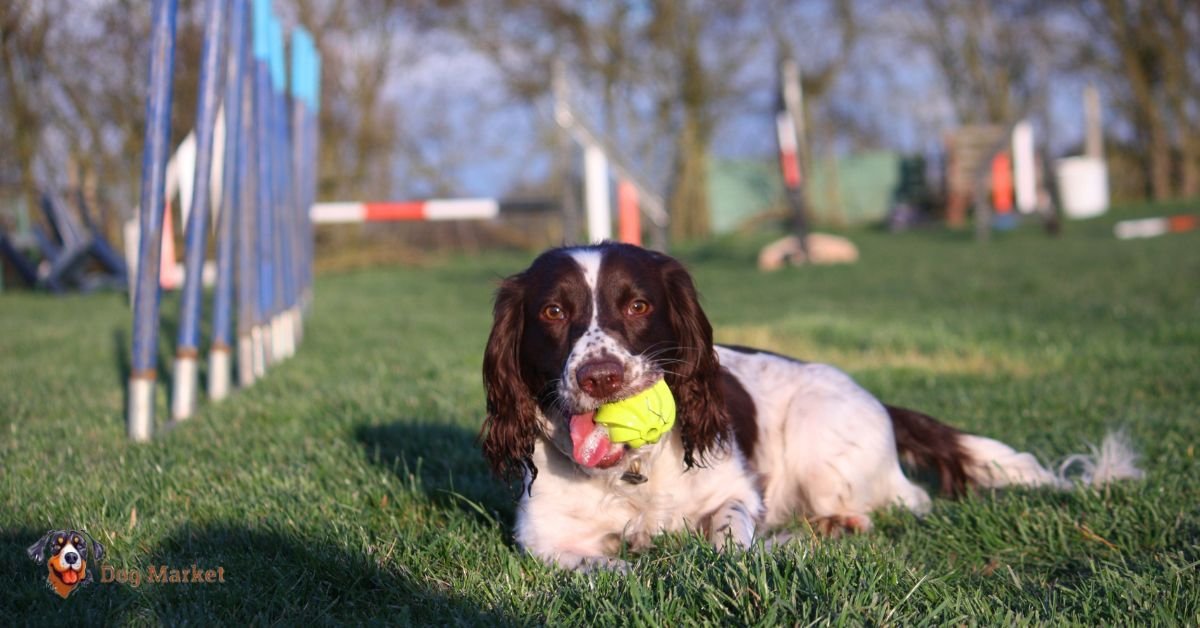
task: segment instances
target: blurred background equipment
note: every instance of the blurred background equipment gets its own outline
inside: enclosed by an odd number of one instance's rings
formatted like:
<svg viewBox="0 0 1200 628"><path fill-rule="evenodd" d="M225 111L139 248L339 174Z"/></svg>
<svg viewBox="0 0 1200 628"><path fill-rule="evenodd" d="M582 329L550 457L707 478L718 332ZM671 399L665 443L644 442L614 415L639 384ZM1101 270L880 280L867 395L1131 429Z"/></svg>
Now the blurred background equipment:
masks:
<svg viewBox="0 0 1200 628"><path fill-rule="evenodd" d="M48 192L40 198L47 230L39 224L32 225L23 203L16 208L16 229L9 235L0 227L0 257L13 268L20 280L28 287L44 289L56 293L74 289L86 291L124 286L127 273L126 265L96 225L82 196L78 197L77 214Z"/></svg>
<svg viewBox="0 0 1200 628"><path fill-rule="evenodd" d="M125 287L136 302L141 278L154 276L160 289L181 290L175 361L180 383L194 380L203 287L213 289L215 356L236 343L256 368L238 369L243 385L266 369L265 345L285 347L312 282L310 269L288 273L297 260L327 269L414 262L436 255L504 248L529 249L613 237L658 248L730 234L780 242L772 253L806 260L807 233L882 223L890 229L971 227L980 242L999 229L1040 222L1051 234L1123 202L1200 199L1200 4L1176 2L989 3L975 0L764 2L589 3L582 0L347 1L301 0L263 4L276 18L257 40L244 42L254 78L212 78L212 54L226 76L238 41L212 47L213 7L207 0L180 3L171 50L189 62L174 64L171 105L155 123L175 144L146 133L145 63L154 23L163 19L156 3L47 1L0 4L0 211L0 286L64 292ZM279 48L290 50L293 86L306 56L322 59L324 105L282 110L291 88ZM373 199L425 199L420 220L369 220ZM315 199L356 203L363 220L311 223ZM494 199L496 213L439 209L443 200ZM182 418L194 404L194 393L182 383L171 412ZM137 211L162 180L162 212ZM278 239L279 207L286 207L295 233ZM142 298L137 317L148 321L158 299ZM222 395L225 368L216 366L211 393ZM254 100L227 108L235 86ZM288 151L303 153L309 165L283 164ZM139 171L128 158L152 154ZM257 87L260 78L274 85L276 97ZM845 260L849 242L830 239ZM226 212L238 200L255 211ZM169 154L165 172L152 171Z"/></svg>
<svg viewBox="0 0 1200 628"><path fill-rule="evenodd" d="M789 216L790 234L763 247L759 253L758 266L761 271L775 271L786 265L845 263L856 261L858 257L857 249L850 240L844 237L810 232L802 157L806 143L804 130L803 95L798 69L794 60L786 58L780 64L778 109L775 118L776 135L779 154L778 162Z"/></svg>
<svg viewBox="0 0 1200 628"><path fill-rule="evenodd" d="M1119 239L1151 238L1171 233L1181 233L1190 231L1200 228L1200 214L1179 214L1171 216L1120 221L1114 225L1114 234Z"/></svg>
<svg viewBox="0 0 1200 628"><path fill-rule="evenodd" d="M485 220L324 225L315 231L317 262L325 268L413 261L428 255L494 248L535 248L620 234L619 201L639 221L625 236L641 235L655 248L734 232L776 237L795 231L796 203L804 206L809 228L838 228L887 221L890 226L972 226L981 241L996 227L1038 221L1056 230L1059 218L1095 216L1112 203L1200 198L1200 4L1184 2L991 3L974 0L763 2L590 3L579 0L348 1L296 0L275 5L285 30L302 26L312 31L326 67L316 194L323 200L438 199L557 199L558 210L507 213ZM81 195L92 212L96 232L117 246L138 198L139 174L127 157L143 152L142 82L152 3L47 1L4 3L0 11L0 118L0 230L25 256L2 255L9 286L25 285L22 269L43 259L16 221L18 205L36 209L45 190L74 204ZM170 136L182 139L195 127L207 3L181 2L177 45L181 56L198 62L179 65ZM182 258L164 267L167 284L183 284L189 177L183 176L168 238ZM801 189L779 167L779 123L794 125ZM793 59L801 110L779 118L781 59ZM83 274L107 271L89 258Z"/></svg>

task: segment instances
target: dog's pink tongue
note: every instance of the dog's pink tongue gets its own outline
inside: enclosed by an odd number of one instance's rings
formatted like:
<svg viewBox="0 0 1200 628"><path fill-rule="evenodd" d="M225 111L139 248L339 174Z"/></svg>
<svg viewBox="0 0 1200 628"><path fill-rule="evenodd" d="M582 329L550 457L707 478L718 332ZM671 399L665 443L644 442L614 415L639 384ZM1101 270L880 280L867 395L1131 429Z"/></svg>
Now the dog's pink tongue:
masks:
<svg viewBox="0 0 1200 628"><path fill-rule="evenodd" d="M595 412L591 412L572 416L570 420L570 432L573 444L573 456L576 462L587 467L609 467L619 461L625 451L622 445L612 443L605 429L599 429L594 420Z"/></svg>

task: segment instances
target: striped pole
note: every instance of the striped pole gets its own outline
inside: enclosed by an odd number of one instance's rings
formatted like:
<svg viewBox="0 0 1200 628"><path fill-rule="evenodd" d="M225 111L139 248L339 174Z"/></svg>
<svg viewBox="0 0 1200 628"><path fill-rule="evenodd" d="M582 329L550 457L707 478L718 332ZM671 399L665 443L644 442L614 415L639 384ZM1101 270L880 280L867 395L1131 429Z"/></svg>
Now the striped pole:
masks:
<svg viewBox="0 0 1200 628"><path fill-rule="evenodd" d="M318 178L319 164L321 93L322 57L314 46L312 50L310 75L308 88L312 112L309 122L310 151L309 160L309 171L305 174L309 185L305 208L305 214L307 219L309 208L316 204L318 192ZM308 237L311 250L310 256L308 304L312 302L312 280L313 270L312 266L315 262L315 226L309 217L308 222L309 233Z"/></svg>
<svg viewBox="0 0 1200 628"><path fill-rule="evenodd" d="M281 273L282 293L280 313L282 350L282 357L286 359L294 355L295 347L296 322L294 318L297 262L296 217L295 199L292 193L292 172L289 91L286 48L281 23L276 19L273 40L274 61L273 66L273 84L275 88L277 143L273 158L277 164L279 198L278 209L281 215L279 238L281 250Z"/></svg>
<svg viewBox="0 0 1200 628"><path fill-rule="evenodd" d="M306 186L306 156L310 150L307 118L311 111L308 82L311 71L312 44L310 35L302 28L298 28L293 32L291 51L292 56L290 85L292 98L292 138L293 142L291 156L293 177L291 189L293 196L296 222L297 262L297 281L293 311L295 340L296 344L303 340L303 313L311 263L311 247Z"/></svg>
<svg viewBox="0 0 1200 628"><path fill-rule="evenodd" d="M619 241L641 246L642 240L640 214L637 187L627 180L622 179L617 184Z"/></svg>
<svg viewBox="0 0 1200 628"><path fill-rule="evenodd" d="M245 37L245 0L232 0L229 22L229 35L227 52L224 106L225 110L225 151L221 209L218 217L217 238L217 278L214 299L213 338L209 356L208 391L210 399L217 401L225 398L229 393L231 368L231 327L234 275L234 228L239 223L242 206L240 202L242 125L242 73Z"/></svg>
<svg viewBox="0 0 1200 628"><path fill-rule="evenodd" d="M612 213L610 199L608 175L609 169L607 155L599 146L589 145L584 148L585 201L589 242L596 243L610 239L612 235Z"/></svg>
<svg viewBox="0 0 1200 628"><path fill-rule="evenodd" d="M803 94L798 67L792 59L784 59L780 66L780 84L776 117L776 126L780 168L785 190L785 194L790 210L793 235L797 238L800 253L808 260L807 241L808 230L806 200L804 194L804 177L802 160L805 135L803 112Z"/></svg>
<svg viewBox="0 0 1200 628"><path fill-rule="evenodd" d="M275 228L272 209L273 205L271 184L269 123L270 95L270 80L268 63L269 41L270 0L255 0L254 9L255 123L257 210L257 245L259 302L258 307L258 317L253 335L254 349L254 366L256 378L264 375L271 351L270 334L270 323L273 313L275 288L273 237Z"/></svg>
<svg viewBox="0 0 1200 628"><path fill-rule="evenodd" d="M282 64L282 28L277 16L272 14L268 23L268 66L270 81L268 107L268 136L271 149L269 153L273 227L271 243L271 250L274 257L274 285L270 326L271 340L271 362L280 362L288 356L286 318L289 265L287 241L286 198L284 181L285 170L278 157L284 150L283 134L285 122L281 120Z"/></svg>
<svg viewBox="0 0 1200 628"><path fill-rule="evenodd" d="M239 197L240 212L237 239L238 293L238 378L240 387L250 387L256 380L254 332L260 316L258 309L258 264L255 256L257 248L257 222L258 214L256 210L257 186L256 170L253 166L256 146L254 132L254 63L252 47L243 44L241 81L240 115L241 119L237 160L239 166L241 187Z"/></svg>
<svg viewBox="0 0 1200 628"><path fill-rule="evenodd" d="M165 172L170 143L170 117L175 44L176 0L154 0L152 11L152 36L149 67L150 86L146 109L146 125L141 184L139 261L135 286L133 336L127 412L127 433L132 440L143 442L151 438L154 422L157 339L159 323L159 271L164 195Z"/></svg>
<svg viewBox="0 0 1200 628"><path fill-rule="evenodd" d="M225 0L208 0L199 84L199 98L196 121L197 155L192 190L193 196L186 229L185 274L180 303L179 328L173 374L172 415L175 420L185 420L194 413L196 400L199 330L202 313L202 271L206 257L210 202L210 181L213 156L213 138L219 101L218 92L220 81L221 39L225 18Z"/></svg>
<svg viewBox="0 0 1200 628"><path fill-rule="evenodd" d="M390 202L334 202L313 204L310 213L312 222L318 224L413 221L476 220L493 219L499 215L500 202L493 199L431 199L433 200Z"/></svg>
<svg viewBox="0 0 1200 628"><path fill-rule="evenodd" d="M1012 215L1014 204L1014 191L1012 171L1012 161L1008 150L1001 150L993 156L991 163L991 193L992 207L994 211L994 228L1004 229L1016 226Z"/></svg>
<svg viewBox="0 0 1200 628"><path fill-rule="evenodd" d="M1151 238L1171 233L1178 233L1185 232L1200 228L1200 214L1182 214L1174 216L1127 220L1121 221L1114 225L1114 235L1119 239Z"/></svg>
<svg viewBox="0 0 1200 628"><path fill-rule="evenodd" d="M1035 145L1033 127L1029 120L1023 120L1013 127L1012 139L1013 179L1016 209L1023 214L1033 213L1037 208L1037 183Z"/></svg>

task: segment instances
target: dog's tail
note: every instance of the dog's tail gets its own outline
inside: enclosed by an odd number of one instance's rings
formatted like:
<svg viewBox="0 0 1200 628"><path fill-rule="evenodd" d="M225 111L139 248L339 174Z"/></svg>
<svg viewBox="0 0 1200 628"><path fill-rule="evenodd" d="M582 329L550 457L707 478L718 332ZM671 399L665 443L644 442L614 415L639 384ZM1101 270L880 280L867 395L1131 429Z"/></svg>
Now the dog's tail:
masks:
<svg viewBox="0 0 1200 628"><path fill-rule="evenodd" d="M1055 472L1045 467L1030 453L1020 452L994 439L964 433L920 412L885 404L892 421L898 452L906 463L917 468L935 471L939 477L942 492L949 495L961 495L971 486L995 488L1013 485L1026 486L1047 486L1062 489L1072 488L1077 482L1095 486L1118 480L1140 478L1144 474L1136 465L1137 457L1124 434L1118 432L1107 435L1099 448L1093 447L1090 455L1078 454L1067 457ZM1080 470L1074 480L1068 477L1077 466Z"/></svg>

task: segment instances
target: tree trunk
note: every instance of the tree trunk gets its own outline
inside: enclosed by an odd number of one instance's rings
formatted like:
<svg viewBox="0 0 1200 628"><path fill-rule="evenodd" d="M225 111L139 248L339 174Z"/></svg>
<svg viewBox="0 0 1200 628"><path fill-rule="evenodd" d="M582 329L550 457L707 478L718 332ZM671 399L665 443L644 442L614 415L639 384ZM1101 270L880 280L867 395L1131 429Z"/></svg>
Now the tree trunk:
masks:
<svg viewBox="0 0 1200 628"><path fill-rule="evenodd" d="M671 235L674 242L710 236L711 226L708 187L708 170L710 138L703 122L696 119L695 112L687 112L677 140L677 163L674 183L670 200L671 224Z"/></svg>
<svg viewBox="0 0 1200 628"><path fill-rule="evenodd" d="M679 102L682 113L682 123L677 135L676 169L670 203L672 239L678 241L708 237L711 233L711 225L708 189L708 167L713 125L710 110L712 106L712 86L699 49L700 19L696 14L685 17L683 37L675 43L680 69Z"/></svg>
<svg viewBox="0 0 1200 628"><path fill-rule="evenodd" d="M1158 201L1166 200L1172 197L1171 188L1171 147L1166 135L1161 118L1154 114L1153 121L1149 123L1149 160L1150 190L1152 199Z"/></svg>
<svg viewBox="0 0 1200 628"><path fill-rule="evenodd" d="M15 88L19 86L30 86L33 80L26 76L20 76L14 53L10 49L10 44L16 46L17 42L9 42L6 36L0 43L0 60L4 73L3 77L6 84L15 87L8 92L11 105L8 115L13 126L15 138L15 155L20 174L20 187L29 208L37 207L40 200L34 175L34 167L42 126L40 117L26 97L28 88ZM43 49L40 38L31 38L33 47L39 52ZM44 28L44 24L38 24L38 29Z"/></svg>
<svg viewBox="0 0 1200 628"><path fill-rule="evenodd" d="M1200 141L1193 137L1182 139L1181 145L1180 166L1181 171L1180 196L1190 199L1200 198Z"/></svg>
<svg viewBox="0 0 1200 628"><path fill-rule="evenodd" d="M1146 65L1156 63L1147 47L1157 34L1147 31L1144 21L1137 20L1127 12L1125 4L1120 0L1105 0L1103 7L1120 56L1120 62L1134 103L1134 118L1140 120L1140 126L1145 129L1148 164L1148 174L1151 198L1155 200L1163 200L1171 197L1171 147L1166 126L1166 116L1155 97L1155 86L1151 73L1154 68Z"/></svg>

